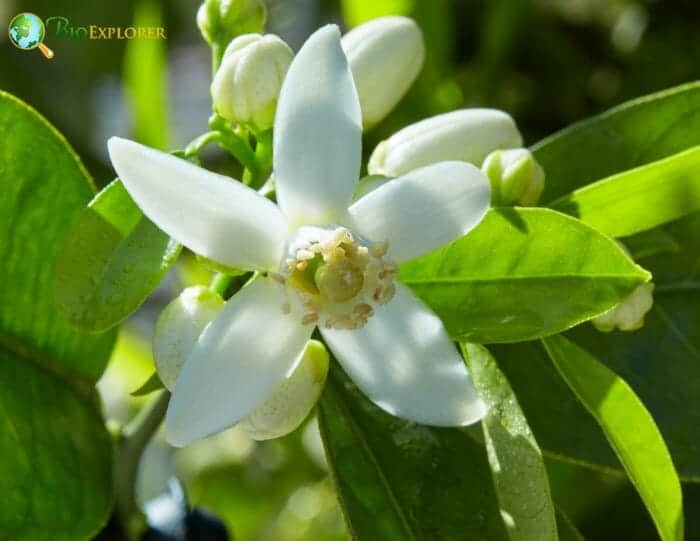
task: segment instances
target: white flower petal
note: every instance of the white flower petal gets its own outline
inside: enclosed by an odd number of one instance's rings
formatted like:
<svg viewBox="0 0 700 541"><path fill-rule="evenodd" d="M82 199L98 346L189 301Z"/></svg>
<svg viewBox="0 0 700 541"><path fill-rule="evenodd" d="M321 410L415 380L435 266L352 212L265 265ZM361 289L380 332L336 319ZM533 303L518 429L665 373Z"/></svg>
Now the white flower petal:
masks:
<svg viewBox="0 0 700 541"><path fill-rule="evenodd" d="M398 285L394 299L378 309L365 326L357 331L320 329L327 344L350 377L367 396L380 407L393 415L424 424L438 426L464 426L475 422L482 418L486 410L471 381L466 366L456 348L447 335L441 320L433 313L404 286Z"/></svg>
<svg viewBox="0 0 700 541"><path fill-rule="evenodd" d="M302 423L316 403L323 389L328 369L329 355L322 343L310 339L296 367L261 404L239 422L237 426L252 438L256 440L266 440L285 436L295 430Z"/></svg>
<svg viewBox="0 0 700 541"><path fill-rule="evenodd" d="M184 160L125 139L113 137L108 142L109 153L114 167L127 190L140 208L158 227L196 253L233 268L266 270L278 267L283 248L287 229L285 218L276 206L253 190L225 176L208 171Z"/></svg>
<svg viewBox="0 0 700 541"><path fill-rule="evenodd" d="M191 355L187 360L177 381L166 417L166 437L171 444L181 446L229 427L247 415L263 402L293 368L313 330L313 325L302 326L297 317L283 314L281 298L276 285L269 279L263 278L246 287L232 298L217 317L201 335Z"/></svg>
<svg viewBox="0 0 700 541"><path fill-rule="evenodd" d="M315 32L296 55L284 81L278 102L274 130L274 171L278 202L293 225L322 224L337 220L347 209L359 177L361 157L361 112L352 76L340 44L340 33L336 26L328 25Z"/></svg>
<svg viewBox="0 0 700 541"><path fill-rule="evenodd" d="M490 183L484 174L473 165L463 162L443 162L412 171L404 176L389 182L372 191L353 204L349 210L356 229L365 236L374 241L388 240L389 245L389 256L396 261L405 261L438 248L465 234L479 223L488 209L490 202Z"/></svg>

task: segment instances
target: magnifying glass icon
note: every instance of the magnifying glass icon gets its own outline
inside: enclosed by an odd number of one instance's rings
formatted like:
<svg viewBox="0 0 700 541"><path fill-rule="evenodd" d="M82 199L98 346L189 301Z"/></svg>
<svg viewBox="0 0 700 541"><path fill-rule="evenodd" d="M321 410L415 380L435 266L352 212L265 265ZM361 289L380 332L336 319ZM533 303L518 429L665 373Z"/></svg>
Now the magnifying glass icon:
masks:
<svg viewBox="0 0 700 541"><path fill-rule="evenodd" d="M38 48L47 59L52 59L55 53L48 47L43 42L46 32L44 23L41 18L32 13L25 12L17 15L11 20L8 29L10 40L17 48L24 50L30 50Z"/></svg>

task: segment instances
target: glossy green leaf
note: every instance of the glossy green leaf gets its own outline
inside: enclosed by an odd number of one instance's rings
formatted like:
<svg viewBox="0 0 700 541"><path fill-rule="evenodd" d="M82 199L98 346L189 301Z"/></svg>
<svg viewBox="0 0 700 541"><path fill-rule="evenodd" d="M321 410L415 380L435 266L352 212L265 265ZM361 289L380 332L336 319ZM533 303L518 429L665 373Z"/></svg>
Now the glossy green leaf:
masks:
<svg viewBox="0 0 700 541"><path fill-rule="evenodd" d="M548 202L561 197L581 187L614 174L659 160L700 144L700 83L695 82L630 101L599 115L572 125L534 145L532 149L536 158L546 171L547 182L541 201Z"/></svg>
<svg viewBox="0 0 700 541"><path fill-rule="evenodd" d="M16 541L73 541L90 538L106 522L111 506L111 441L99 417L94 383L103 371L114 342L114 333L82 335L71 329L54 308L52 291L54 261L70 227L93 193L93 186L83 166L63 138L36 112L12 96L0 91L0 132L5 134L0 150L0 274L0 451L0 538Z"/></svg>
<svg viewBox="0 0 700 541"><path fill-rule="evenodd" d="M56 268L55 293L57 305L63 316L76 327L91 330L109 329L124 319L142 303L160 282L179 255L180 245L165 234L143 215L119 180L117 179L100 192L80 216L66 241Z"/></svg>
<svg viewBox="0 0 700 541"><path fill-rule="evenodd" d="M161 39L133 39L126 42L124 61L124 75L125 87L131 108L134 129L133 138L145 145L164 150L168 147L169 122L168 115L168 105L166 41ZM160 4L152 0L141 0L136 3L133 27L155 28L163 27Z"/></svg>
<svg viewBox="0 0 700 541"><path fill-rule="evenodd" d="M645 231L674 220L700 209L700 146L650 164L620 173L581 188L551 203L551 208L574 216L603 233L613 237L622 237Z"/></svg>
<svg viewBox="0 0 700 541"><path fill-rule="evenodd" d="M630 384L654 417L668 446L682 480L700 481L700 403L697 399L700 394L700 212L665 227L662 231L672 240L677 249L644 258L643 263L655 274L654 306L645 319L644 328L634 332L601 333L590 325L582 325L566 334L608 366ZM545 452L596 468L617 469L621 468L600 430L572 395L537 342L492 347L501 368L509 379L539 443Z"/></svg>
<svg viewBox="0 0 700 541"><path fill-rule="evenodd" d="M526 342L517 344L504 344L490 346L490 350L498 360L499 366L509 381L532 430L545 454L565 460L574 461L592 468L621 470L622 468L597 424L575 397L552 365L542 345L538 342Z"/></svg>
<svg viewBox="0 0 700 541"><path fill-rule="evenodd" d="M72 541L91 539L106 520L112 504L111 483L111 463L112 443L95 406L94 397L84 397L63 380L23 358L0 349L0 492L2 499L0 510L0 538L15 541Z"/></svg>
<svg viewBox="0 0 700 541"><path fill-rule="evenodd" d="M683 539L683 514L680 482L663 438L652 417L627 383L590 354L562 336L544 338L544 345L552 361L566 382L582 403L600 425L649 511L663 541L679 541Z"/></svg>
<svg viewBox="0 0 700 541"><path fill-rule="evenodd" d="M621 300L635 287L648 280L649 274L633 263L613 241L577 220L547 209L513 209L500 208L490 210L480 225L467 235L445 247L401 266L399 277L441 317L451 335L457 340L484 343L522 341L557 333L603 312Z"/></svg>
<svg viewBox="0 0 700 541"><path fill-rule="evenodd" d="M490 476L484 448L462 429L433 428L408 422L385 413L370 403L334 364L331 370L319 407L319 423L332 475L352 538L362 540L487 539L491 541L503 541L507 539Z"/></svg>
<svg viewBox="0 0 700 541"><path fill-rule="evenodd" d="M551 497L547 473L541 452L507 380L486 348L475 344L462 344L462 350L476 388L490 410L481 423L497 495L509 536L512 541L545 541L558 539L555 512Z"/></svg>

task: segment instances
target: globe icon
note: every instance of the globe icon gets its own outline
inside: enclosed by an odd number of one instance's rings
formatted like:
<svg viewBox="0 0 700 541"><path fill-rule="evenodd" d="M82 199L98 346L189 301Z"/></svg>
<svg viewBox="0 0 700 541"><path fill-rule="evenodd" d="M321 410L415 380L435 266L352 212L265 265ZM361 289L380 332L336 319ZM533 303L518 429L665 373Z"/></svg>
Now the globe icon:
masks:
<svg viewBox="0 0 700 541"><path fill-rule="evenodd" d="M45 29L43 21L37 16L31 13L21 13L13 18L9 26L9 34L12 41L15 45L21 49L28 50L36 48L43 41L45 34Z"/></svg>

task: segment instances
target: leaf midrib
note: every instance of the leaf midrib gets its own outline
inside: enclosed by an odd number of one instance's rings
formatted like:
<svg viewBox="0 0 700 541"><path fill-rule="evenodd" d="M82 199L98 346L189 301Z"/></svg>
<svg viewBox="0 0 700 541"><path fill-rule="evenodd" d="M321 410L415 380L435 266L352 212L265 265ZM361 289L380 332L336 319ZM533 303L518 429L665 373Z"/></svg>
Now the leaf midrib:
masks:
<svg viewBox="0 0 700 541"><path fill-rule="evenodd" d="M69 368L63 363L47 354L39 349L32 346L21 340L17 337L0 329L0 350L4 351L12 357L16 357L32 363L36 366L56 377L73 390L80 396L85 399L90 400L94 397L94 383L83 374L75 370Z"/></svg>
<svg viewBox="0 0 700 541"><path fill-rule="evenodd" d="M341 393L335 391L338 405L343 411L348 422L349 427L352 433L360 443L370 462L375 468L378 477L387 494L388 499L391 503L399 522L410 539L414 541L418 539L414 533L396 495L392 489L375 455L368 442L359 428L354 417L347 406Z"/></svg>

